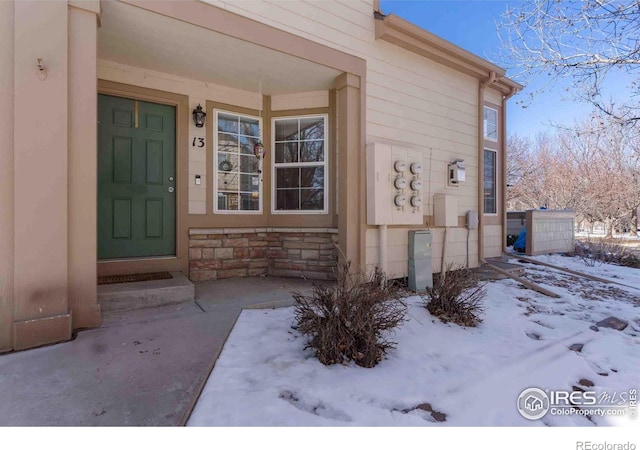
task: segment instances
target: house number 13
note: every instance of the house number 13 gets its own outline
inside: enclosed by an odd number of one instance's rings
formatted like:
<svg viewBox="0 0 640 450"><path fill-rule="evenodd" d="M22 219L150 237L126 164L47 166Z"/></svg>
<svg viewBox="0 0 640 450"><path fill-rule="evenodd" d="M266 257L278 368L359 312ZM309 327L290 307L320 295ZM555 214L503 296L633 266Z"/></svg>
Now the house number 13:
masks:
<svg viewBox="0 0 640 450"><path fill-rule="evenodd" d="M201 148L205 147L205 139L203 138L194 137L192 143L192 147Z"/></svg>

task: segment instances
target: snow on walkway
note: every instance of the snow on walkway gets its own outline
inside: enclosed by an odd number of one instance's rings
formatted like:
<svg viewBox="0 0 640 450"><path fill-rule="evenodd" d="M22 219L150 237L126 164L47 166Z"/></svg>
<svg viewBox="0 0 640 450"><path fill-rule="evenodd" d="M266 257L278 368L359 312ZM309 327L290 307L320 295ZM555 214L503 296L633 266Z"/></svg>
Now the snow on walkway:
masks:
<svg viewBox="0 0 640 450"><path fill-rule="evenodd" d="M640 425L640 419L631 420L628 414L621 417L547 415L536 421L524 419L516 408L517 396L527 387L571 391L582 380L592 381L596 386L584 388L611 394L638 388L640 384L640 291L570 278L554 270L533 266L548 287L562 295L557 300L523 288L511 279L488 283L483 322L475 329L442 323L428 313L417 296L409 298L409 319L393 337L398 344L373 370L351 365L324 366L316 360L311 349L303 350L307 340L290 327L294 324L292 308L273 310L247 310L243 311L222 352L189 421L190 426L541 426ZM640 287L640 270L604 265L598 268L587 268L576 258L540 257L548 262L588 272ZM630 323L622 332L607 328L590 329L596 322L613 315ZM431 413L414 407L425 403L446 416L445 422L436 422ZM569 350L573 344L584 344L581 352Z"/></svg>

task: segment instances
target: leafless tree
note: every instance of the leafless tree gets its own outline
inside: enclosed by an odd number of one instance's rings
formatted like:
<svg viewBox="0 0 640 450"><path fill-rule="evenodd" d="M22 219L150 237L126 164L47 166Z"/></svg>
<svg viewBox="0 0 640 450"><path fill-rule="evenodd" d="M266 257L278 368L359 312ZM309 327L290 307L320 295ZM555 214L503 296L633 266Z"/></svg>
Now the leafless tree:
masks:
<svg viewBox="0 0 640 450"><path fill-rule="evenodd" d="M558 130L553 134L540 135L534 142L513 136L508 139L508 181L507 204L509 209L525 209L543 206L552 209L571 209L575 211L578 221L603 222L608 236L612 235L614 228L636 229L637 211L640 206L640 139L629 134L626 125L601 112L599 117L575 124L571 129Z"/></svg>
<svg viewBox="0 0 640 450"><path fill-rule="evenodd" d="M508 137L507 142L507 168L506 179L507 187L506 198L507 208L510 210L518 210L532 208L527 199L527 192L523 191L523 187L531 184L529 181L531 177L536 171L533 162L537 161L532 154L532 144L529 138L513 134Z"/></svg>
<svg viewBox="0 0 640 450"><path fill-rule="evenodd" d="M534 209L542 207L557 209L577 209L580 199L580 185L575 175L576 163L571 156L563 149L558 134L539 134L534 140L513 136L508 138L507 203L509 209Z"/></svg>
<svg viewBox="0 0 640 450"><path fill-rule="evenodd" d="M597 110L624 125L634 125L640 122L640 10L640 0L532 0L524 2L516 2L507 10L498 26L498 31L503 44L503 53L500 57L502 65L515 65L516 77L527 83L539 77L546 78L545 86L559 79L567 79L573 86L570 90L575 97L594 105ZM602 84L613 70L625 73L631 79L628 97L618 104L602 96Z"/></svg>

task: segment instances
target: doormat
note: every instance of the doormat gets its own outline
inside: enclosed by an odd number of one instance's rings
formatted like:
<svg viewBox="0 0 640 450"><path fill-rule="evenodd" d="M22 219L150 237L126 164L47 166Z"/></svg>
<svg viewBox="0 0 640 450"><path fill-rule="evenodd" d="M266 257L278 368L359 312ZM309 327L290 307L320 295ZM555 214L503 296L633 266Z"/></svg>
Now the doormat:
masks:
<svg viewBox="0 0 640 450"><path fill-rule="evenodd" d="M151 273L132 274L124 275L99 276L97 285L114 284L136 282L146 281L167 279L171 279L172 275L168 272L155 272Z"/></svg>

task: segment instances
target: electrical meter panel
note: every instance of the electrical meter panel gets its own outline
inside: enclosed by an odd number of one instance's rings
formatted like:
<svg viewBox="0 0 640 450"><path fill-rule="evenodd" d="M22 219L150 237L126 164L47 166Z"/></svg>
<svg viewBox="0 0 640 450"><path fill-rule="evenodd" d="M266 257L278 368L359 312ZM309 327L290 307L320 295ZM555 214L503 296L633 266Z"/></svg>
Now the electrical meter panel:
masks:
<svg viewBox="0 0 640 450"><path fill-rule="evenodd" d="M407 186L407 180L404 178L400 177L396 177L396 178L394 181L394 185L397 190L402 190L406 188Z"/></svg>
<svg viewBox="0 0 640 450"><path fill-rule="evenodd" d="M371 225L404 225L423 224L424 209L423 204L423 192L427 181L423 172L423 153L419 150L411 149L387 144L376 143L367 145L367 223Z"/></svg>
<svg viewBox="0 0 640 450"><path fill-rule="evenodd" d="M422 168L422 164L418 162L415 162L411 164L410 169L411 173L415 175L421 174L423 169Z"/></svg>

